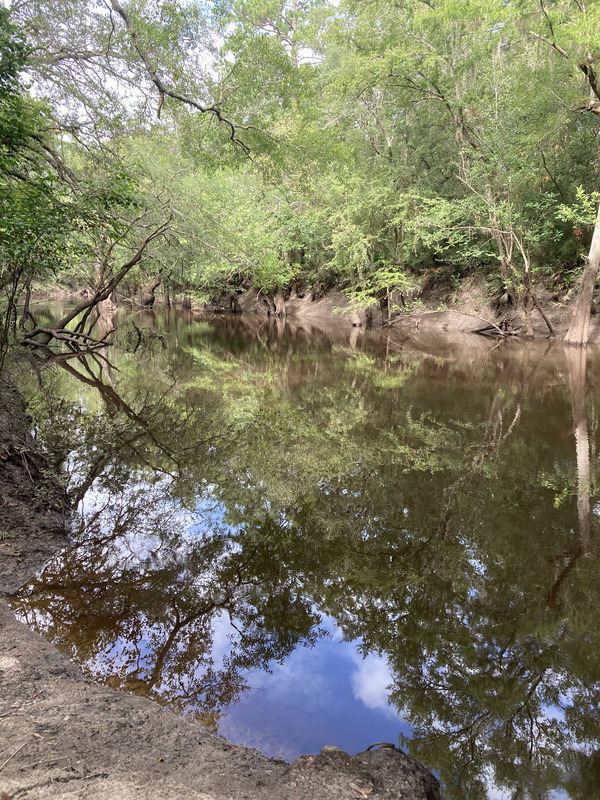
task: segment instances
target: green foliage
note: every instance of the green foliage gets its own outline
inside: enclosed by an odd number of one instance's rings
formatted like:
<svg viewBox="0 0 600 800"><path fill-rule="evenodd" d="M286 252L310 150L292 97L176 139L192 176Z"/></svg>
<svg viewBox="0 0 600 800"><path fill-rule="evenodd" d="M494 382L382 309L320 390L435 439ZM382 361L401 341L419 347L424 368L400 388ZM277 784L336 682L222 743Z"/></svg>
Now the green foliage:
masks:
<svg viewBox="0 0 600 800"><path fill-rule="evenodd" d="M11 24L9 10L3 5L0 9L0 96L13 93L17 86L19 74L27 62L26 54L27 50L24 39L19 33L17 26Z"/></svg>
<svg viewBox="0 0 600 800"><path fill-rule="evenodd" d="M573 203L569 205L559 205L557 212L557 218L562 221L571 223L575 225L592 225L596 223L598 204L600 201L600 192L595 192L587 193L582 186L578 186Z"/></svg>
<svg viewBox="0 0 600 800"><path fill-rule="evenodd" d="M40 278L47 277L62 264L66 254L63 240L65 228L71 217L69 206L58 201L55 183L50 178L39 182L5 182L0 185L0 216L3 220L0 224L0 280L4 286L10 281L19 281L21 276L29 272L29 264L34 260L37 274Z"/></svg>
<svg viewBox="0 0 600 800"><path fill-rule="evenodd" d="M86 235L71 240L69 247L84 249L63 274L69 285L93 278L93 241L123 230L141 209L176 209L168 246L161 249L160 262L147 259L139 283L160 274L173 290L200 298L233 296L252 283L265 295L296 285L324 287L342 283L356 303L363 306L419 281L424 272L441 265L456 279L475 269L520 294L537 270L559 278L577 267L582 247L580 225L590 223L589 205L599 176L594 115L566 113L587 103L583 82L574 82L567 61L551 43L553 30L561 34L555 45L585 63L596 13L560 0L541 15L528 3L442 2L433 7L415 0L329 3L324 0L224 0L213 5L136 2L126 8L126 19L106 7L61 1L65 23L58 34L49 27L46 1L2 10L2 101L0 105L0 158L18 172L22 144L41 133L33 102L16 86L24 61L37 96L45 96L44 138L64 163L44 165L62 182L72 169L85 191L56 191L78 205ZM157 92L155 70L168 94ZM99 61L97 54L111 51L108 61Z"/></svg>

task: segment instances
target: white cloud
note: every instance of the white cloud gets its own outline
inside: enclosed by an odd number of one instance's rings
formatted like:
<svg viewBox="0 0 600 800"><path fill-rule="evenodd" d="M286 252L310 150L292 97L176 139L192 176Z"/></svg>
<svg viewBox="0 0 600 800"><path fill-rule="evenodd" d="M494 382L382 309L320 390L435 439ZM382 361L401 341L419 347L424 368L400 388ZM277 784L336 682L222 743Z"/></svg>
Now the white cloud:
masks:
<svg viewBox="0 0 600 800"><path fill-rule="evenodd" d="M372 654L363 659L358 653L354 653L352 659L356 665L356 669L351 678L352 689L354 697L371 709L384 711L390 717L397 718L398 714L388 703L389 687L393 682L392 675L386 661L382 658Z"/></svg>

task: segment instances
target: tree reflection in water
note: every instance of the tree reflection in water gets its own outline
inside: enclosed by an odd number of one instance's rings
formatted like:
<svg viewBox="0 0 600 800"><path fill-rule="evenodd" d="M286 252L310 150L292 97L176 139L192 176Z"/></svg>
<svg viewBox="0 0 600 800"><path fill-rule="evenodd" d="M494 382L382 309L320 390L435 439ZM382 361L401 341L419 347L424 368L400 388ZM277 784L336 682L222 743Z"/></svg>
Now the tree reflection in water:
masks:
<svg viewBox="0 0 600 800"><path fill-rule="evenodd" d="M109 378L103 365L83 360L39 373L44 395L36 394L40 434L70 472L70 493L81 506L75 548L60 555L14 601L21 615L110 685L146 694L213 725L245 688L247 672L285 658L296 646L318 641L320 613L333 617L348 640L356 640L362 652L384 655L392 670L391 700L413 726L410 751L441 775L451 798L485 798L490 780L514 797L547 797L560 786L572 799L599 796L600 640L597 623L600 583L596 529L596 418L592 394L586 399L586 365L579 352L531 348L483 350L472 362L415 351L390 335L381 347L373 334L338 344L283 327L240 333L240 320L182 328L176 319L168 347L119 356ZM224 656L214 651L214 634L226 622L232 643Z"/></svg>
<svg viewBox="0 0 600 800"><path fill-rule="evenodd" d="M246 687L244 673L252 668L267 668L270 662L282 660L299 644L312 644L319 635L318 618L306 600L295 595L294 577L275 581L271 570L265 575L261 568L268 561L253 552L241 552L227 526L216 523L209 532L193 533L194 515L178 509L164 497L164 487L159 484L132 486L117 496L93 497L81 515L76 546L58 556L39 579L21 594L21 611L30 626L43 630L73 658L110 685L154 698L171 707L197 715L204 725L215 728L222 709L234 702ZM231 649L218 664L213 653L213 628L225 614L231 627Z"/></svg>

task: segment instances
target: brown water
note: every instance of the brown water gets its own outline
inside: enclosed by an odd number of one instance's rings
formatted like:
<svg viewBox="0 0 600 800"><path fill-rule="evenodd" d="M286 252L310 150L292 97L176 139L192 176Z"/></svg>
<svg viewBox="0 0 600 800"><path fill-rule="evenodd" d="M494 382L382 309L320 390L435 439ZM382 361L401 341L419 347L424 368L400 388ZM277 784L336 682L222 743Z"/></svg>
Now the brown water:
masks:
<svg viewBox="0 0 600 800"><path fill-rule="evenodd" d="M399 741L440 776L451 798L505 797L596 798L600 784L600 665L598 537L597 399L600 359L552 344L500 342L474 336L440 340L349 328L344 322L331 329L226 317L193 321L188 315L148 315L134 321L146 330L143 341L125 318L106 359L71 359L47 367L26 382L40 437L68 475L70 496L78 506L73 543L12 601L20 615L98 678L113 687L141 693L194 717L231 739L289 759L332 743L353 752L379 740Z"/></svg>

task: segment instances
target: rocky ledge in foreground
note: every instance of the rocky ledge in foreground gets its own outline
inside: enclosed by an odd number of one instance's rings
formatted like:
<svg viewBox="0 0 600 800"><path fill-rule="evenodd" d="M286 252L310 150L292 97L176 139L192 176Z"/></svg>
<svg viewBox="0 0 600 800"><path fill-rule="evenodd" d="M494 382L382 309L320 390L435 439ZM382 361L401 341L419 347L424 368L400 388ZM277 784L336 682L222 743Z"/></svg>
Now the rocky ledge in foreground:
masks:
<svg viewBox="0 0 600 800"><path fill-rule="evenodd" d="M0 797L4 800L84 800L179 800L186 797L196 800L355 800L366 797L387 800L442 800L437 780L410 756L395 748L387 747L351 756L336 748L326 746L317 757L303 756L292 764L268 759L254 750L230 744L202 728L144 698L117 692L84 677L78 668L54 646L16 620L3 597L18 590L67 539L60 486L48 472L44 459L32 440L24 405L14 390L0 387L0 656Z"/></svg>

